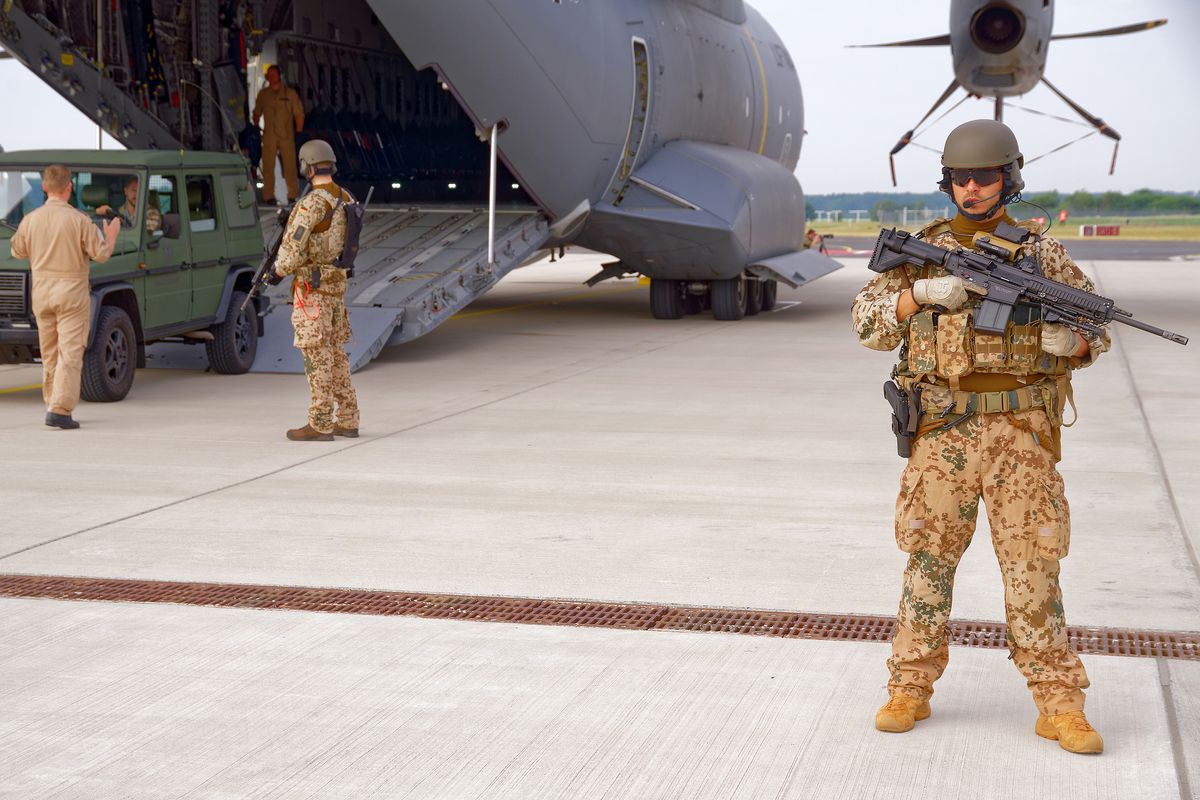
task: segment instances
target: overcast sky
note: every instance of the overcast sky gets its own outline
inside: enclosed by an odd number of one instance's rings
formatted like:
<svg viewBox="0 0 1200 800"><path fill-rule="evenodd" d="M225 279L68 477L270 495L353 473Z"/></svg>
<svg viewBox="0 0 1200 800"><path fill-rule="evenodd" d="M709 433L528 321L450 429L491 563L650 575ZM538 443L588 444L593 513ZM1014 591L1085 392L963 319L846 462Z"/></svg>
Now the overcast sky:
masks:
<svg viewBox="0 0 1200 800"><path fill-rule="evenodd" d="M1046 76L1062 91L1123 135L1115 175L1107 175L1112 141L1096 135L1028 166L1024 173L1029 190L1131 191L1141 187L1186 191L1200 191L1200 3L1195 0L1061 0L1055 4L1055 33L1076 33L1163 17L1171 21L1163 28L1124 36L1054 42L1048 52ZM948 84L953 74L949 48L848 49L844 45L910 39L947 33L949 0L854 0L839 3L790 0L751 0L782 36L801 74L808 133L797 172L806 191L813 194L891 190L886 154L904 132L914 125ZM9 150L36 147L95 147L96 127L20 64L0 60L5 112L0 118L0 145ZM1005 119L1016 130L1027 160L1084 134L1088 129L1011 109ZM900 191L933 191L939 174L938 155L910 146L896 158ZM939 150L948 131L965 120L992 116L991 100L969 100L916 140ZM1016 103L1066 118L1073 112L1041 86Z"/></svg>

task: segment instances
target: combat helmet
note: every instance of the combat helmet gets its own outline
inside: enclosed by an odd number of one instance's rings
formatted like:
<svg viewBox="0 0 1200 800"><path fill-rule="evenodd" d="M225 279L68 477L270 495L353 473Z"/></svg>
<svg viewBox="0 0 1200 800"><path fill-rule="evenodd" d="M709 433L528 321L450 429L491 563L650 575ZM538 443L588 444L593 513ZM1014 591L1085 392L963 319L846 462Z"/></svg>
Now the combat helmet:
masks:
<svg viewBox="0 0 1200 800"><path fill-rule="evenodd" d="M980 119L966 122L953 129L948 136L942 154L942 178L938 185L940 190L953 197L951 186L951 170L957 168L988 167L1004 167L1004 177L999 204L1007 205L1015 200L1025 185L1020 170L1025 162L1014 133L1008 126L997 120ZM982 218L986 215L970 214L960 209L969 218Z"/></svg>
<svg viewBox="0 0 1200 800"><path fill-rule="evenodd" d="M322 170L322 173L332 175L336 173L336 154L328 142L320 139L313 139L304 143L299 150L298 157L301 174L306 177L310 177L310 169L315 174L321 174L316 171L316 165L325 161L334 165L327 170Z"/></svg>

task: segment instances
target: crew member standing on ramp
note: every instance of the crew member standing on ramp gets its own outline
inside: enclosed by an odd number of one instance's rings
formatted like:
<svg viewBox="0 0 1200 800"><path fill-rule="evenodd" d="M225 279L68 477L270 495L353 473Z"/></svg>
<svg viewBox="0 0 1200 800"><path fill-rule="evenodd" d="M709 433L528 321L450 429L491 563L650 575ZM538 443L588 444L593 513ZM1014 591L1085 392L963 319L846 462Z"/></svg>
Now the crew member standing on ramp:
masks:
<svg viewBox="0 0 1200 800"><path fill-rule="evenodd" d="M31 299L38 330L39 349L43 366L43 396L47 409L45 425L65 429L77 429L79 424L71 415L79 400L83 360L88 338L91 304L89 260L102 263L108 260L114 249L121 224L119 217L105 223L103 238L88 216L70 205L73 187L70 170L62 165L50 165L42 173L42 188L47 197L46 203L23 218L12 240L12 254L15 259L30 260L32 277Z"/></svg>
<svg viewBox="0 0 1200 800"><path fill-rule="evenodd" d="M355 202L351 194L335 184L336 158L332 148L324 140L312 140L300 147L300 169L313 188L296 205L290 214L275 266L278 277L292 276L294 347L300 348L312 398L306 426L286 432L289 439L299 441L332 441L335 436L358 437L359 411L345 347L352 335L345 300L348 272L336 264L342 260L347 238L347 212L344 204Z"/></svg>
<svg viewBox="0 0 1200 800"><path fill-rule="evenodd" d="M1070 519L1062 478L1056 469L1064 407L1071 399L1070 371L1091 364L1110 344L1107 334L1086 337L1065 326L1043 322L1040 306L1017 304L1001 335L976 330L972 321L981 303L974 286L936 266L904 265L875 277L856 297L851 316L862 345L885 351L903 345L890 389L894 409L912 408L911 449L896 505L895 533L900 549L909 554L889 667L889 700L877 713L875 723L880 731L905 732L930 715L929 697L949 658L947 632L955 571L975 529L979 500L983 498L1004 583L1008 643L1012 660L1027 681L1040 714L1034 731L1074 753L1100 753L1104 742L1084 717L1085 668L1069 644L1059 581L1059 559L1068 554ZM975 120L953 129L945 143L941 189L952 197L959 212L954 219L935 221L917 235L944 249L972 248L978 231L1005 242L1013 257L1032 257L1044 277L1094 293L1093 285L1056 240L1042 236L1038 222L1015 222L1005 210L1025 185L1019 172L1024 160L1012 131L999 121Z"/></svg>
<svg viewBox="0 0 1200 800"><path fill-rule="evenodd" d="M267 69L266 76L268 86L260 90L256 98L252 115L253 125L258 126L260 117L265 119L262 140L263 197L266 204L275 205L275 166L277 157L282 159L283 171L287 187L287 201L290 206L299 194L296 164L297 159L295 135L303 130L304 120L304 109L300 98L295 90L283 84L279 67L274 64Z"/></svg>

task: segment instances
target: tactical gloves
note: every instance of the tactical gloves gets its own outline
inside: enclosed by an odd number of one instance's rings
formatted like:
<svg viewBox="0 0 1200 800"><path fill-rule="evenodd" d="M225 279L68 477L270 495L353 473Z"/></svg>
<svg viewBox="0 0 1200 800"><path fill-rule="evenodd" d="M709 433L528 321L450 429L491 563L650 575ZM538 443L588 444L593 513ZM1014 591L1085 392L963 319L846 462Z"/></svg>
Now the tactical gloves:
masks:
<svg viewBox="0 0 1200 800"><path fill-rule="evenodd" d="M1080 346L1080 339L1076 333L1066 326L1050 323L1042 325L1041 342L1042 350L1055 356L1066 357L1072 355Z"/></svg>
<svg viewBox="0 0 1200 800"><path fill-rule="evenodd" d="M981 294L986 293L981 288L965 282L957 276L945 276L941 277L916 280L912 287L913 299L920 305L934 305L942 307L951 312L959 310L967 301L969 291Z"/></svg>

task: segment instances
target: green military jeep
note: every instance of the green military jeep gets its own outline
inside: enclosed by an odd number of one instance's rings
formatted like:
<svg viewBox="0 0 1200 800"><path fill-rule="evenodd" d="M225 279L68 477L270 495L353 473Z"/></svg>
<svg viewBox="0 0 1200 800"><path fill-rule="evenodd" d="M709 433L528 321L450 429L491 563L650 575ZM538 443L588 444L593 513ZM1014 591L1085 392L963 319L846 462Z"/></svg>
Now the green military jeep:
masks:
<svg viewBox="0 0 1200 800"><path fill-rule="evenodd" d="M244 161L234 154L197 152L131 151L33 151L0 153L0 363L30 363L39 357L37 330L31 304L30 262L12 259L9 242L24 215L44 204L40 172L51 163L63 163L73 172L73 204L100 225L108 216L119 215L123 223L112 258L104 264L91 264L92 309L88 345L83 363L82 394L89 401L117 401L128 395L137 367L145 367L145 345L159 341L204 343L211 368L220 373L237 374L249 371L255 357L267 301L258 298L242 313L241 309L264 249L254 192Z"/></svg>

